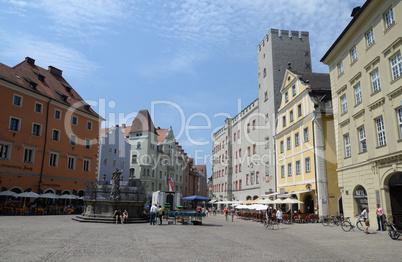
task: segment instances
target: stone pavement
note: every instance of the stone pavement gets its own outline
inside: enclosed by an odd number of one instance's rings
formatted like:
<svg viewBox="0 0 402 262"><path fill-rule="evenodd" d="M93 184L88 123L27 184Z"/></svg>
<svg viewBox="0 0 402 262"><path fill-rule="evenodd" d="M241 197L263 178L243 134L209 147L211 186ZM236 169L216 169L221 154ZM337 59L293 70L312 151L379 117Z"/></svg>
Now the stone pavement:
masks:
<svg viewBox="0 0 402 262"><path fill-rule="evenodd" d="M284 225L284 230L267 230L259 223L237 219L233 222L225 222L223 215L205 218L202 226L184 225L169 225L129 224L125 225L84 223L75 222L71 220L71 216L0 216L0 261L162 261L268 261L402 261L402 241L394 241L384 232L376 233L374 227L370 231L377 234L366 235L358 230L344 233L340 227L324 227L320 224L302 224Z"/></svg>

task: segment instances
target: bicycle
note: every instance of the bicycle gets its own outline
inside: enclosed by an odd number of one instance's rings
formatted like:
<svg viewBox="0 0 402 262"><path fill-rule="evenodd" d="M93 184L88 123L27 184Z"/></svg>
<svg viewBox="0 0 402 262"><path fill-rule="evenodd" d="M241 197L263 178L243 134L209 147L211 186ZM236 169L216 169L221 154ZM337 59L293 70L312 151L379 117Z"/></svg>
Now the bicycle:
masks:
<svg viewBox="0 0 402 262"><path fill-rule="evenodd" d="M333 216L330 218L328 224L329 222L329 226L333 227L334 225L338 226L341 225L342 221L343 221L343 217L340 215L336 215L338 216Z"/></svg>
<svg viewBox="0 0 402 262"><path fill-rule="evenodd" d="M365 227L363 223L363 220L361 220L361 216L355 216L356 220L353 226L351 222L350 221L350 217L345 218L345 219L341 224L342 229L346 232L348 232L352 229L356 227L361 231L364 231Z"/></svg>
<svg viewBox="0 0 402 262"><path fill-rule="evenodd" d="M329 216L324 216L326 217L323 217L321 222L323 226L328 226L329 224L329 219L330 221Z"/></svg>

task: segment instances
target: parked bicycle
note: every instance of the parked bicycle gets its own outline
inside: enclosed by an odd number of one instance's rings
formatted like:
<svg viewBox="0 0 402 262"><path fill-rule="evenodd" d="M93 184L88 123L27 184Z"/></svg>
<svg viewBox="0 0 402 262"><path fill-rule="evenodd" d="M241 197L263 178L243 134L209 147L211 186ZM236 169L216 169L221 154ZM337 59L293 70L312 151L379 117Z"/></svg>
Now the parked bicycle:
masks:
<svg viewBox="0 0 402 262"><path fill-rule="evenodd" d="M322 218L321 222L323 226L328 226L329 224L330 219L329 216L326 216Z"/></svg>
<svg viewBox="0 0 402 262"><path fill-rule="evenodd" d="M328 222L329 226L333 227L334 225L338 226L341 225L342 221L343 223L343 217L340 215L336 215L338 216L332 216L329 220Z"/></svg>
<svg viewBox="0 0 402 262"><path fill-rule="evenodd" d="M346 217L341 223L341 226L344 231L347 232L352 231L350 230L356 227L361 231L364 231L365 227L364 222L361 218L361 216L357 215L355 217L356 219L354 224L352 226L351 220L350 222L350 217Z"/></svg>

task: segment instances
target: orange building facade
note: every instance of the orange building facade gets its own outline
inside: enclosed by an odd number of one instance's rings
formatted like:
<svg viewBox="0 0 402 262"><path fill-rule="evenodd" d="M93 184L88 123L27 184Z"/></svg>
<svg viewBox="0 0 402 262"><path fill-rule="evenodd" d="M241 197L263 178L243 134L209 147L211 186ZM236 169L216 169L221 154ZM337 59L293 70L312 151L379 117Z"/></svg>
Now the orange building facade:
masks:
<svg viewBox="0 0 402 262"><path fill-rule="evenodd" d="M52 192L58 194L69 193L83 196L86 185L97 182L97 174L99 142L99 129L102 118L87 104L62 76L62 70L49 66L48 70L35 65L35 61L28 57L24 61L12 68L0 63L0 108L1 112L0 119L1 126L0 133L0 184L1 190L12 190L16 192L31 191L39 193Z"/></svg>

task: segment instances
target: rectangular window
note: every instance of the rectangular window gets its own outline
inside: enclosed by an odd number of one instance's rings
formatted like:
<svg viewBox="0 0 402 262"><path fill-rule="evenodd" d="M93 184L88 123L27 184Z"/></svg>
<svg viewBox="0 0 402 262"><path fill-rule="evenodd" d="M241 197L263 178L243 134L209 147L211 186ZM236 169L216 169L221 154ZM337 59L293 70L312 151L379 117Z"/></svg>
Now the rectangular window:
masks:
<svg viewBox="0 0 402 262"><path fill-rule="evenodd" d="M61 118L61 111L56 109L55 108L55 113L54 118L60 120Z"/></svg>
<svg viewBox="0 0 402 262"><path fill-rule="evenodd" d="M14 95L13 100L13 105L20 106L21 108L22 104L22 97L18 95Z"/></svg>
<svg viewBox="0 0 402 262"><path fill-rule="evenodd" d="M287 150L290 150L291 148L291 137L287 137Z"/></svg>
<svg viewBox="0 0 402 262"><path fill-rule="evenodd" d="M366 38L367 48L371 46L373 43L374 45L374 38L373 29L371 29L365 34Z"/></svg>
<svg viewBox="0 0 402 262"><path fill-rule="evenodd" d="M394 19L393 8L391 8L385 13L384 17L386 28L390 27L395 21Z"/></svg>
<svg viewBox="0 0 402 262"><path fill-rule="evenodd" d="M9 128L11 131L15 131L19 132L20 130L20 126L21 120L19 118L11 117L10 120L10 124Z"/></svg>
<svg viewBox="0 0 402 262"><path fill-rule="evenodd" d="M37 103L36 101L34 111L38 113L42 113L43 105L41 103Z"/></svg>
<svg viewBox="0 0 402 262"><path fill-rule="evenodd" d="M52 138L53 141L60 141L60 131L58 130L53 129Z"/></svg>
<svg viewBox="0 0 402 262"><path fill-rule="evenodd" d="M358 128L359 141L360 147L360 152L365 152L367 151L366 138L365 133L365 129L363 125L362 127Z"/></svg>
<svg viewBox="0 0 402 262"><path fill-rule="evenodd" d="M72 123L73 125L77 125L78 123L78 117L74 116L72 116Z"/></svg>
<svg viewBox="0 0 402 262"><path fill-rule="evenodd" d="M104 165L107 165L107 160L109 159L105 158L104 159L103 163L104 161Z"/></svg>
<svg viewBox="0 0 402 262"><path fill-rule="evenodd" d="M293 110L290 110L289 114L290 118L290 122L293 122L294 120Z"/></svg>
<svg viewBox="0 0 402 262"><path fill-rule="evenodd" d="M280 152L283 153L284 151L284 144L283 140L281 141L280 142Z"/></svg>
<svg viewBox="0 0 402 262"><path fill-rule="evenodd" d="M241 172L241 166L243 165L239 164L238 168L239 166L239 172ZM222 171L222 177L223 175L223 169Z"/></svg>
<svg viewBox="0 0 402 262"><path fill-rule="evenodd" d="M301 104L298 104L297 108L298 112L298 117L301 117L302 115L302 108Z"/></svg>
<svg viewBox="0 0 402 262"><path fill-rule="evenodd" d="M137 155L132 155L132 163L137 163Z"/></svg>
<svg viewBox="0 0 402 262"><path fill-rule="evenodd" d="M285 178L285 166L283 165L281 165L281 178Z"/></svg>
<svg viewBox="0 0 402 262"><path fill-rule="evenodd" d="M295 133L295 147L298 147L299 145L299 132Z"/></svg>
<svg viewBox="0 0 402 262"><path fill-rule="evenodd" d="M287 126L286 125L286 116L283 116L282 119L283 123L283 127Z"/></svg>
<svg viewBox="0 0 402 262"><path fill-rule="evenodd" d="M355 95L355 100L356 104L360 104L362 101L361 87L360 83L354 87Z"/></svg>
<svg viewBox="0 0 402 262"><path fill-rule="evenodd" d="M402 75L402 65L401 54L399 53L390 59L392 74L392 79L394 80L398 78Z"/></svg>
<svg viewBox="0 0 402 262"><path fill-rule="evenodd" d="M286 92L285 95L285 103L287 103L289 101L288 92Z"/></svg>
<svg viewBox="0 0 402 262"><path fill-rule="evenodd" d="M85 142L85 148L87 149L91 149L91 139L86 139Z"/></svg>
<svg viewBox="0 0 402 262"><path fill-rule="evenodd" d="M351 156L351 150L350 139L349 134L345 134L347 135L344 135L345 151L345 157L347 158Z"/></svg>
<svg viewBox="0 0 402 262"><path fill-rule="evenodd" d="M297 160L295 164L296 164L296 175L300 175L301 173L301 169L300 160Z"/></svg>
<svg viewBox="0 0 402 262"><path fill-rule="evenodd" d="M92 122L91 121L87 121L87 128L88 130L92 130Z"/></svg>
<svg viewBox="0 0 402 262"><path fill-rule="evenodd" d="M352 64L355 60L356 62L357 56L356 47L353 47L350 52L351 60Z"/></svg>
<svg viewBox="0 0 402 262"><path fill-rule="evenodd" d="M310 157L306 157L308 158L305 158L305 167L306 173L309 173L311 171L310 164Z"/></svg>
<svg viewBox="0 0 402 262"><path fill-rule="evenodd" d="M247 133L251 132L250 131L250 124L248 122L247 127Z"/></svg>
<svg viewBox="0 0 402 262"><path fill-rule="evenodd" d="M0 141L0 159L3 160L9 160L10 158L10 153L11 145L9 144L1 143Z"/></svg>
<svg viewBox="0 0 402 262"><path fill-rule="evenodd" d="M270 166L268 162L266 165L266 175L269 175L270 173Z"/></svg>
<svg viewBox="0 0 402 262"><path fill-rule="evenodd" d="M288 163L288 177L291 177L292 175L292 164L290 163Z"/></svg>
<svg viewBox="0 0 402 262"><path fill-rule="evenodd" d="M259 184L259 172L256 172L256 184Z"/></svg>
<svg viewBox="0 0 402 262"><path fill-rule="evenodd" d="M372 73L370 74L371 78L371 81L373 93L375 93L381 90L380 80L379 71L378 69L376 70Z"/></svg>
<svg viewBox="0 0 402 262"><path fill-rule="evenodd" d="M348 112L347 104L347 100L346 95L345 95L341 97L341 113L344 114Z"/></svg>
<svg viewBox="0 0 402 262"><path fill-rule="evenodd" d="M254 124L256 124L256 120L253 120L252 123L252 127L254 131L256 129L256 125Z"/></svg>
<svg viewBox="0 0 402 262"><path fill-rule="evenodd" d="M250 148L249 146L247 149L247 153L249 157L251 155Z"/></svg>
<svg viewBox="0 0 402 262"><path fill-rule="evenodd" d="M383 117L381 116L374 121L376 121L376 125L378 141L378 146L385 146L386 144L385 128L384 126Z"/></svg>
<svg viewBox="0 0 402 262"><path fill-rule="evenodd" d="M343 61L339 62L337 66L338 70L338 75L342 75L344 73L343 66L343 62L341 62Z"/></svg>
<svg viewBox="0 0 402 262"><path fill-rule="evenodd" d="M402 139L402 108L398 108L400 109L397 109L397 117L399 129L399 139Z"/></svg>
<svg viewBox="0 0 402 262"><path fill-rule="evenodd" d="M37 136L41 136L42 125L35 123L33 123L32 130L32 135Z"/></svg>
<svg viewBox="0 0 402 262"><path fill-rule="evenodd" d="M77 136L72 134L70 136L70 145L76 145L77 143Z"/></svg>
<svg viewBox="0 0 402 262"><path fill-rule="evenodd" d="M256 154L256 144L253 144L253 154Z"/></svg>
<svg viewBox="0 0 402 262"><path fill-rule="evenodd" d="M75 162L76 158L74 157L69 156L68 159L68 169L73 170L75 169Z"/></svg>
<svg viewBox="0 0 402 262"><path fill-rule="evenodd" d="M53 167L57 167L58 163L58 154L56 153L50 153L50 158L49 165Z"/></svg>
<svg viewBox="0 0 402 262"><path fill-rule="evenodd" d="M234 143L236 140L236 132L234 135Z"/></svg>
<svg viewBox="0 0 402 262"><path fill-rule="evenodd" d="M295 97L296 95L296 88L294 84L292 87L292 97Z"/></svg>
<svg viewBox="0 0 402 262"><path fill-rule="evenodd" d="M237 134L237 138L240 139L240 130L238 130Z"/></svg>
<svg viewBox="0 0 402 262"><path fill-rule="evenodd" d="M112 163L113 166L117 166L116 165L117 160L113 160Z"/></svg>
<svg viewBox="0 0 402 262"><path fill-rule="evenodd" d="M84 159L84 164L83 171L85 172L89 172L90 170L90 160L88 160Z"/></svg>
<svg viewBox="0 0 402 262"><path fill-rule="evenodd" d="M269 149L269 138L266 138L265 145L265 149Z"/></svg>
<svg viewBox="0 0 402 262"><path fill-rule="evenodd" d="M239 149L239 157L241 157L241 149Z"/></svg>
<svg viewBox="0 0 402 262"><path fill-rule="evenodd" d="M304 127L304 142L308 142L309 140L309 131L307 126L305 129Z"/></svg>

